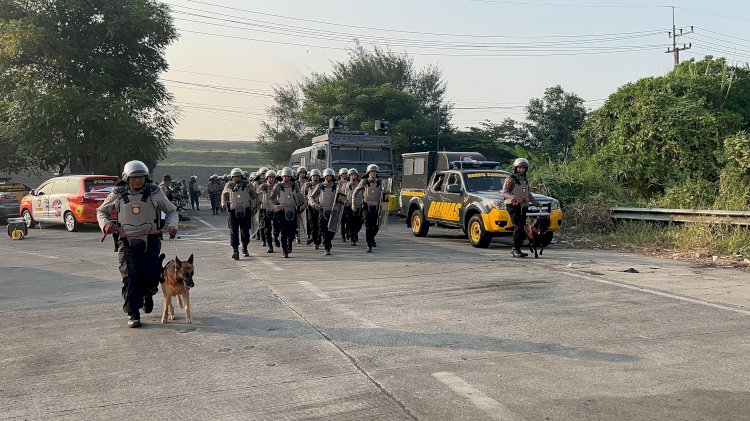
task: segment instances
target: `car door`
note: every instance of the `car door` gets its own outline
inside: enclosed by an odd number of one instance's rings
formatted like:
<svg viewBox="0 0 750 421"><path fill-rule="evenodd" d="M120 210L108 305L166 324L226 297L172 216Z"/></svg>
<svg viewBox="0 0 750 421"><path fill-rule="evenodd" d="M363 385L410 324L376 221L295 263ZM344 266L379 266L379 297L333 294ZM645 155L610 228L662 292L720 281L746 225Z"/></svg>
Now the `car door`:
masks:
<svg viewBox="0 0 750 421"><path fill-rule="evenodd" d="M47 221L49 217L50 207L50 198L53 185L53 181L48 181L40 186L35 192L32 202L32 215L35 220L40 221Z"/></svg>
<svg viewBox="0 0 750 421"><path fill-rule="evenodd" d="M64 213L69 208L68 199L68 195L70 191L69 185L71 180L67 179L59 179L54 181L50 198L49 218L57 222L62 222Z"/></svg>
<svg viewBox="0 0 750 421"><path fill-rule="evenodd" d="M441 194L441 202L443 202L442 219L450 223L458 223L460 220L460 211L463 205L463 181L458 173L450 173L447 178L444 184L443 190ZM460 192L456 193L448 191L449 186L457 186L460 188Z"/></svg>
<svg viewBox="0 0 750 421"><path fill-rule="evenodd" d="M428 183L423 200L424 215L429 220L434 220L439 219L439 213L440 203L442 199L441 194L443 188L445 175L441 172L436 172Z"/></svg>

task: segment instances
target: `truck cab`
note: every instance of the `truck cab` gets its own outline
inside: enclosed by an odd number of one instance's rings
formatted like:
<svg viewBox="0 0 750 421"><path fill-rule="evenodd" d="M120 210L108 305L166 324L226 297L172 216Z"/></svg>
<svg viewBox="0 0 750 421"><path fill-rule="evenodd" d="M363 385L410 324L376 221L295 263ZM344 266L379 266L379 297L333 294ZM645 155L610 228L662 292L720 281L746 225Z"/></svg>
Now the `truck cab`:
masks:
<svg viewBox="0 0 750 421"><path fill-rule="evenodd" d="M400 212L407 217L406 222L415 236L427 236L430 226L462 229L468 236L473 247L488 247L493 237L512 235L513 225L505 206L502 190L505 180L509 175L508 171L499 170L500 163L488 161L478 152L419 152L403 154L403 171L402 188L399 198ZM553 232L559 230L563 217L559 202L553 198L538 194L532 193L541 206L530 206L527 213L530 218L550 216L550 228L544 241L548 244L552 240Z"/></svg>

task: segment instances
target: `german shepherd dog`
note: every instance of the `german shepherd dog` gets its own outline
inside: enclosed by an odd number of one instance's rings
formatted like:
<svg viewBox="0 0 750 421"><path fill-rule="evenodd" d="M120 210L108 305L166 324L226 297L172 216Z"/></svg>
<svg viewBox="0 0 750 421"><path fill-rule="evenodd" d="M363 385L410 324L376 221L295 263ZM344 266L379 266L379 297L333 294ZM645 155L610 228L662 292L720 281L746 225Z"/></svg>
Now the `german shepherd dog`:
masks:
<svg viewBox="0 0 750 421"><path fill-rule="evenodd" d="M533 252L535 258L537 258L543 253L544 247L544 242L543 240L549 230L550 224L550 220L549 216L543 216L535 219L533 223L527 226L527 233L530 252Z"/></svg>
<svg viewBox="0 0 750 421"><path fill-rule="evenodd" d="M174 320L174 308L171 301L172 297L176 296L177 302L180 308L184 308L187 323L192 323L189 293L190 288L194 287L193 277L194 273L193 258L192 253L186 261L182 261L177 257L169 261L163 268L160 280L164 297L161 323L166 323L167 319ZM164 259L165 255L161 254L160 259Z"/></svg>

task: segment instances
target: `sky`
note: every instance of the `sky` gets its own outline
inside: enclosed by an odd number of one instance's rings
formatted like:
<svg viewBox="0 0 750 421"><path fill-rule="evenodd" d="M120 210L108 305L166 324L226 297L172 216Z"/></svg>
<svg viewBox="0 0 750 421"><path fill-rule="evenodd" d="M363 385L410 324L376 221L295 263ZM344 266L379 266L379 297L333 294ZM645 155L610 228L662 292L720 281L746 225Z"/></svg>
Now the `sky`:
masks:
<svg viewBox="0 0 750 421"><path fill-rule="evenodd" d="M161 76L182 113L173 135L178 139L256 140L267 107L273 103L273 87L299 81L310 74L330 72L332 62L345 61L356 40L369 49L375 45L412 56L417 69L432 65L440 69L447 86L446 99L454 105L452 124L459 129L477 125L484 120L499 122L507 117L524 120L524 107L532 97L542 97L546 88L558 85L584 99L588 108L595 109L620 86L644 77L663 75L673 69L674 56L666 51L673 43L669 35L673 22L684 35L677 37L678 46L692 43L692 48L680 52L680 60L716 55L745 66L750 60L750 2L734 0L697 1L644 1L537 0L373 0L164 0L171 8L180 37L166 52L170 69Z"/></svg>

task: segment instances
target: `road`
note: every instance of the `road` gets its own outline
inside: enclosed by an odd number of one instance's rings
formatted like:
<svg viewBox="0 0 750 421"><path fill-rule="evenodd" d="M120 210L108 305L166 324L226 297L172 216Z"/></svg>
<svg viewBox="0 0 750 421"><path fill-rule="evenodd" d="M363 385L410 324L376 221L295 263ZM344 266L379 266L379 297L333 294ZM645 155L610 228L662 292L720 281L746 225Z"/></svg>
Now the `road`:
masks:
<svg viewBox="0 0 750 421"><path fill-rule="evenodd" d="M34 230L25 241L0 240L0 419L279 419L560 420L643 419L664 420L747 419L750 408L750 286L745 272L697 267L687 263L606 251L548 248L541 259L511 259L509 246L495 243L489 249L474 249L456 231L433 230L427 238L414 238L402 223L391 224L372 255L336 240L330 258L301 244L288 259L265 254L258 242L251 243L251 258L231 261L225 217L194 212L193 227L181 231L179 241L163 243L163 252L185 258L193 252L196 260L195 288L191 290L194 324L186 324L178 308L176 321L159 324L160 294L153 314L143 315L144 328L128 330L121 306L116 256L94 226L69 234L60 226Z"/></svg>

